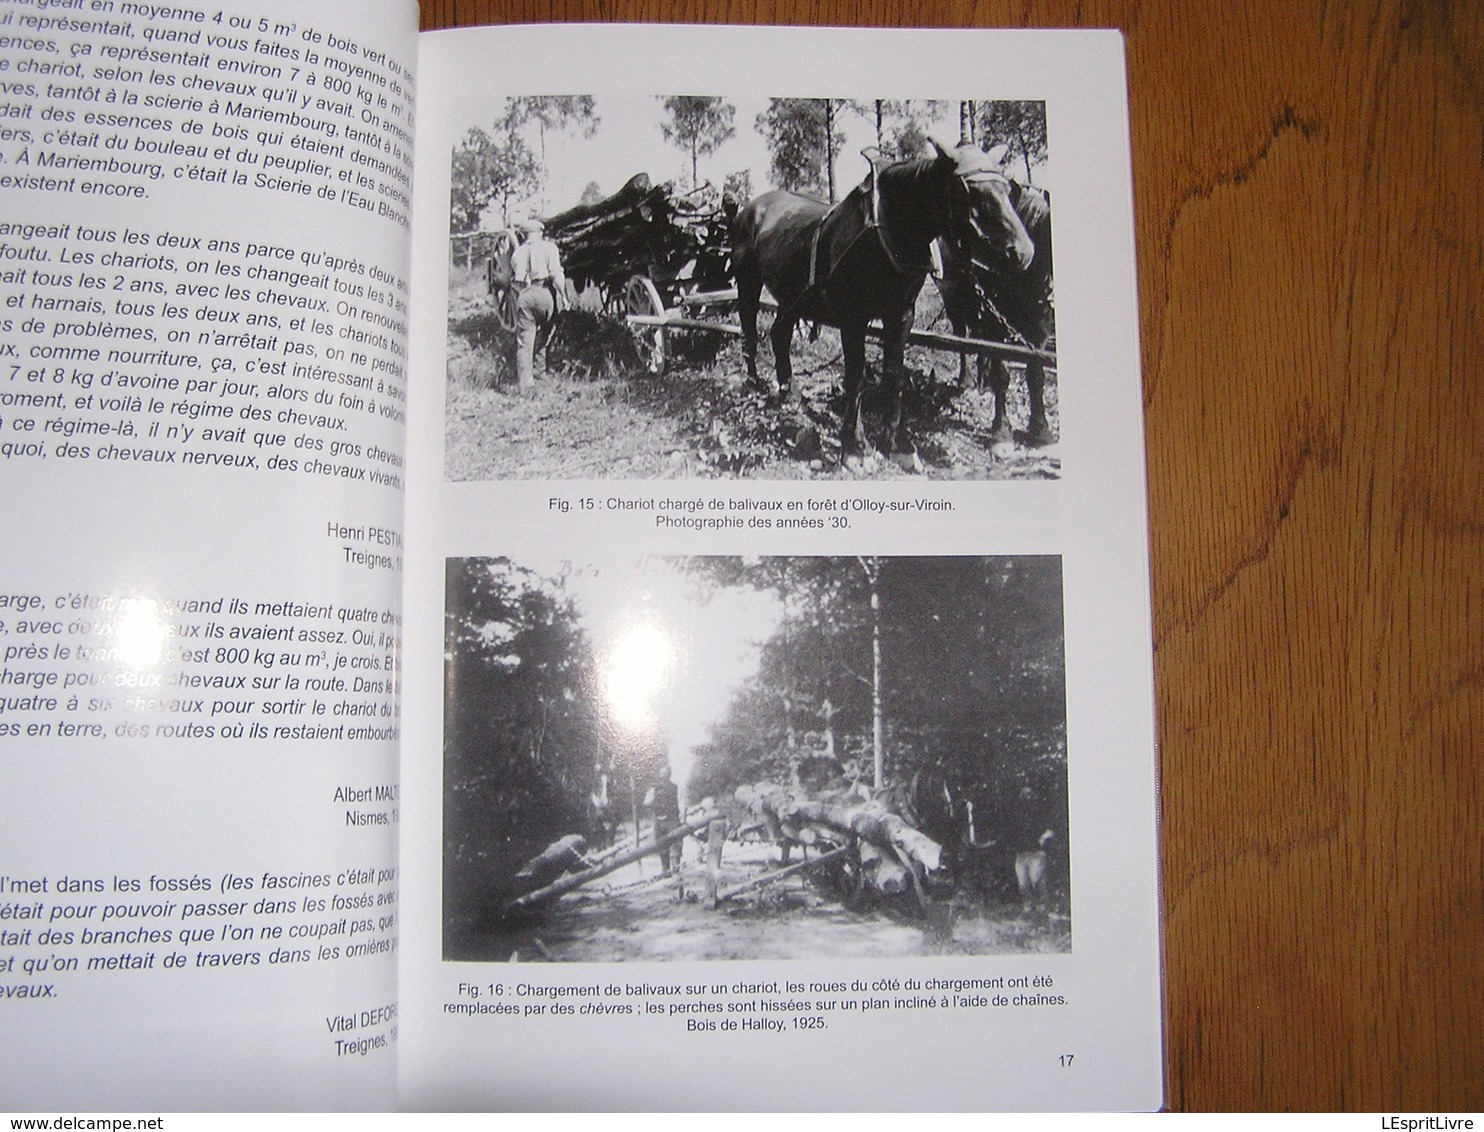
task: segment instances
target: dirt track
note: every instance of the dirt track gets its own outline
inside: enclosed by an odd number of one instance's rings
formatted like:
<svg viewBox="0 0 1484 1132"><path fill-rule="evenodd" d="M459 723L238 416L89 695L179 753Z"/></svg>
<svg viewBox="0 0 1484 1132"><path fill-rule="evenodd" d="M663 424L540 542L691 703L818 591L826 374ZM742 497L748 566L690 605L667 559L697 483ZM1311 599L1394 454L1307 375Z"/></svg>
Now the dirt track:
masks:
<svg viewBox="0 0 1484 1132"><path fill-rule="evenodd" d="M547 478L672 478L867 479L915 478L989 480L1058 478L1060 471L1059 447L1030 448L991 441L993 405L988 392L959 389L957 356L912 346L905 359L912 381L903 399L922 465L920 472L879 457L852 468L839 461L837 400L840 363L838 334L826 327L813 342L805 331L797 332L793 351L799 399L784 406L746 383L739 342L715 334L672 335L671 359L663 374L649 374L624 324L578 310L560 324L549 353L547 371L530 391L518 393L510 376L510 338L496 326L479 274L456 268L451 283L448 371L446 477L453 481ZM928 287L919 303L918 326L935 324L937 295ZM1023 382L1012 383L1011 420L1020 428L1026 423ZM1059 427L1054 381L1048 382L1047 407L1053 430ZM865 407L868 428L881 414L868 384ZM879 366L879 350L869 350L873 374ZM771 359L763 349L762 367L771 370Z"/></svg>
<svg viewBox="0 0 1484 1132"><path fill-rule="evenodd" d="M497 928L464 925L446 945L452 959L580 962L881 957L1065 952L1071 948L1070 922L1063 916L1010 904L999 908L948 900L937 905L931 920L924 920L915 909L851 911L801 877L792 877L710 909L700 897L705 873L690 848L679 878L661 878L655 860L639 862L566 896L525 923ZM778 852L772 845L745 847L728 844L724 886L769 869Z"/></svg>

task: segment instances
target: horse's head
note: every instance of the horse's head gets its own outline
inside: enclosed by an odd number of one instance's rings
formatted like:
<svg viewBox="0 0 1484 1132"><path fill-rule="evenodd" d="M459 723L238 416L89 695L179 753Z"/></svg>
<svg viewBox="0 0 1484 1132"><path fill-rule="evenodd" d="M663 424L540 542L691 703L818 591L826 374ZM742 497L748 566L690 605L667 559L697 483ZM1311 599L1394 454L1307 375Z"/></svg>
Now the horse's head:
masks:
<svg viewBox="0 0 1484 1132"><path fill-rule="evenodd" d="M1003 173L988 155L971 145L960 146L950 151L935 143L939 162L952 167L946 236L957 245L967 245L974 261L994 267L1024 270L1030 265L1036 249L1015 207L1020 187Z"/></svg>

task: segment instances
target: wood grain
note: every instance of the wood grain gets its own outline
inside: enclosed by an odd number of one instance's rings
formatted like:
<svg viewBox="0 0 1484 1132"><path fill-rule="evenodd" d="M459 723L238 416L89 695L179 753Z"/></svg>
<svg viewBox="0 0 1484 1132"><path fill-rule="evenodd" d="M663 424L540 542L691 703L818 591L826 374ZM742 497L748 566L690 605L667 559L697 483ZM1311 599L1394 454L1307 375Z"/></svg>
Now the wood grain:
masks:
<svg viewBox="0 0 1484 1132"><path fill-rule="evenodd" d="M426 0L423 26L532 21L623 20L946 26L1115 26L1128 36L1160 711L1169 1101L1177 1110L1484 1110L1484 805L1479 736L1484 720L1484 143L1484 4L1441 0L1249 0L1196 4L1181 0L929 0L923 3L756 0ZM581 62L565 60L578 90Z"/></svg>

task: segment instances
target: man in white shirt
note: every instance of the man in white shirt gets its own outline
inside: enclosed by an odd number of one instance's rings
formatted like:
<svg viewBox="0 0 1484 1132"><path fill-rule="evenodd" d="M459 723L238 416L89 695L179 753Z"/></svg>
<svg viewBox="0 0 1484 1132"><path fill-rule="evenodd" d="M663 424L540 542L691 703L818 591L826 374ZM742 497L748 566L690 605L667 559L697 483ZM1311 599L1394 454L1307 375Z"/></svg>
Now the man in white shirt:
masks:
<svg viewBox="0 0 1484 1132"><path fill-rule="evenodd" d="M534 355L540 331L548 325L558 308L559 298L565 294L566 281L557 244L544 238L544 227L539 219L531 218L518 225L523 240L512 256L511 263L513 283L518 289L516 320L516 366L519 389L528 389L534 385Z"/></svg>

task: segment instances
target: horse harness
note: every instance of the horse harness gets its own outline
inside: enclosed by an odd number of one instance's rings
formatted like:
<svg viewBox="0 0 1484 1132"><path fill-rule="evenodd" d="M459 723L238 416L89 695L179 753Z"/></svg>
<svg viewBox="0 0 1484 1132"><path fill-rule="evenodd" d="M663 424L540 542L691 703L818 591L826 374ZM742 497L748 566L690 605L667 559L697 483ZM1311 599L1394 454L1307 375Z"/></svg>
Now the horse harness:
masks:
<svg viewBox="0 0 1484 1132"><path fill-rule="evenodd" d="M973 255L973 241L966 237L956 238L950 233L944 237L953 244L956 258L971 265L967 275L971 282L977 310L981 316L991 316L1004 334L1003 341L1035 350L1043 349L1043 344L1033 343L1001 312L991 296L986 281L997 269ZM965 226L981 244L987 242L986 236L976 217L971 213L967 224L957 230L950 226L950 231L962 231ZM972 172L964 178L967 183L991 178L1009 180L996 172L986 170ZM1042 304L1048 300L1041 298Z"/></svg>
<svg viewBox="0 0 1484 1132"><path fill-rule="evenodd" d="M971 271L970 275L977 309L980 314L993 316L1005 336L1002 340L1013 345L1018 345L1035 350L1042 348L1029 341L1022 332L1018 330L998 308L985 285L983 273L979 271ZM979 263L971 258L970 262L975 267L981 267Z"/></svg>
<svg viewBox="0 0 1484 1132"><path fill-rule="evenodd" d="M899 277L908 278L920 272L925 273L929 266L926 258L922 264L905 266L891 244L889 232L881 220L881 202L877 161L866 152L870 171L865 185L858 186L844 199L832 207L814 224L810 239L809 270L805 287L789 307L780 311L779 317L792 316L807 299L818 295L826 312L831 308L828 289L838 269L848 258L860 241L869 236L874 236L882 251L892 272ZM865 217L862 228L850 241L842 253L835 258L824 278L819 278L819 247L821 238L832 218L858 195L863 196Z"/></svg>
<svg viewBox="0 0 1484 1132"><path fill-rule="evenodd" d="M869 149L863 152L870 166L867 181L834 206L816 222L811 233L808 277L804 289L789 307L780 311L780 317L792 316L808 299L818 295L826 312L831 308L828 289L840 265L844 263L860 241L869 236L874 236L892 272L903 279L931 270L931 255L926 253L921 264L904 264L892 245L888 229L882 221L878 157ZM822 280L819 276L819 247L822 236L833 217L858 194L863 196L865 216L863 226L833 263ZM966 218L949 217L944 236L961 246L971 245L973 237L989 242L971 206ZM994 305L980 281L981 272L974 272L975 291L981 307L993 313L1009 333L1029 345ZM953 174L968 188L988 180L1009 181L1001 172L989 169L974 169ZM957 239L951 233L965 229L971 234Z"/></svg>

